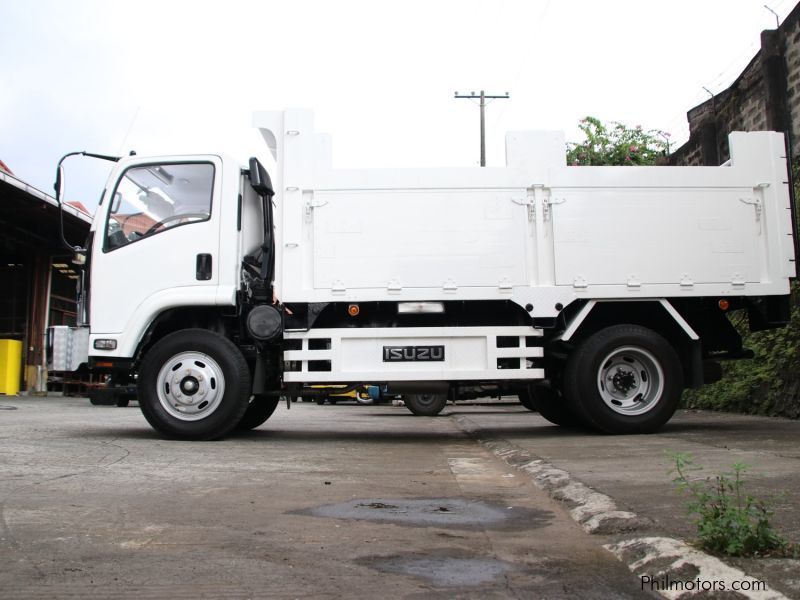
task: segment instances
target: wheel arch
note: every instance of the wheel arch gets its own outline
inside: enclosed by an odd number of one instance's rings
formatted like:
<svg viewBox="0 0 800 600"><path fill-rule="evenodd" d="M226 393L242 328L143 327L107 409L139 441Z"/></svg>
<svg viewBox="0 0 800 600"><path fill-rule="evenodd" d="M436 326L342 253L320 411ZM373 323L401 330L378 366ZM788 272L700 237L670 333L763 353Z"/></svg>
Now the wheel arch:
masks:
<svg viewBox="0 0 800 600"><path fill-rule="evenodd" d="M212 331L230 339L234 326L235 318L226 314L225 307L215 306L181 306L167 309L159 313L153 318L140 339L133 357L135 365L140 363L142 358L147 350L164 337L179 330L196 328Z"/></svg>
<svg viewBox="0 0 800 600"><path fill-rule="evenodd" d="M652 330L666 339L679 355L684 375L684 386L689 387L700 387L704 378L701 340L697 333L666 298L662 298L636 300L590 300L573 311L573 315L566 323L565 329L555 339L562 344L575 345L597 332L611 325L624 324L638 325Z"/></svg>

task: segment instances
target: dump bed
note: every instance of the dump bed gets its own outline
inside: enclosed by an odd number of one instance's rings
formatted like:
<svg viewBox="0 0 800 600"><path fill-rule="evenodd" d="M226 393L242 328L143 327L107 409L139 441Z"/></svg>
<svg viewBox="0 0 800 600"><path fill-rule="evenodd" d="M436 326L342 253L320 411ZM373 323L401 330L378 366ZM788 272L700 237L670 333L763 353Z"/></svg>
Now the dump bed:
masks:
<svg viewBox="0 0 800 600"><path fill-rule="evenodd" d="M338 170L331 168L329 139L314 132L311 114L303 110L256 114L255 120L278 158L275 176L278 254L278 295L286 302L333 302L338 301L512 299L522 306L533 304L532 316L553 316L575 298L623 298L785 294L795 270L789 185L782 134L768 132L730 134L731 161L719 167L566 167L564 137L553 133L510 133L506 139L507 168Z"/></svg>

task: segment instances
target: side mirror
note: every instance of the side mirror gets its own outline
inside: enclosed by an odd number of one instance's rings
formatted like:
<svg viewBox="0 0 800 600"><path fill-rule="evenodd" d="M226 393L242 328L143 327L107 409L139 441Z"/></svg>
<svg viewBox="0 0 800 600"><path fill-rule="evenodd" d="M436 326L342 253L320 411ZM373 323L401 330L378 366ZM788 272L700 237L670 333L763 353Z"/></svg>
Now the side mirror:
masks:
<svg viewBox="0 0 800 600"><path fill-rule="evenodd" d="M275 194L270 177L266 170L257 159L254 157L249 159L249 180L252 187L259 195L272 197Z"/></svg>
<svg viewBox="0 0 800 600"><path fill-rule="evenodd" d="M59 164L57 169L56 180L54 186L56 200L60 202L63 195L64 187L64 171L63 166Z"/></svg>
<svg viewBox="0 0 800 600"><path fill-rule="evenodd" d="M120 159L117 157L90 153L82 151L66 153L58 162L55 185L54 186L55 197L59 208L59 232L62 244L68 249L73 252L83 252L85 261L85 250L71 244L66 239L64 235L64 228L63 205L62 200L64 193L64 179L63 162L68 158L74 156L87 156L115 162Z"/></svg>

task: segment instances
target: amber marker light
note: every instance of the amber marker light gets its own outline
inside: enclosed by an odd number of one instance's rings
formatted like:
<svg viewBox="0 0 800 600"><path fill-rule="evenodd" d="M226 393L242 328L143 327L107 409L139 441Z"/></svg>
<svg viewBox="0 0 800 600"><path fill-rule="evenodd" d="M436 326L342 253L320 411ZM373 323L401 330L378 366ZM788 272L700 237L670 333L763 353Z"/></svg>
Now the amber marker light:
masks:
<svg viewBox="0 0 800 600"><path fill-rule="evenodd" d="M350 304L348 308L348 314L352 317L353 317L357 316L360 312L360 307L356 304Z"/></svg>
<svg viewBox="0 0 800 600"><path fill-rule="evenodd" d="M730 305L729 301L725 299L719 299L718 304L719 308L723 311L727 311L729 309Z"/></svg>

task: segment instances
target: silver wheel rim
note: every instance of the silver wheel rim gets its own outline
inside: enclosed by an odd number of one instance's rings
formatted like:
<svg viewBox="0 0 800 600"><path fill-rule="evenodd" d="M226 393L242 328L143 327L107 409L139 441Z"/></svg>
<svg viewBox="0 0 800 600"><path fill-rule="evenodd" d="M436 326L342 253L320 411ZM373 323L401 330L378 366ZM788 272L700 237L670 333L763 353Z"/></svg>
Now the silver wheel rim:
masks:
<svg viewBox="0 0 800 600"><path fill-rule="evenodd" d="M607 355L601 363L597 380L598 390L603 401L614 412L627 416L634 416L643 414L654 408L661 398L664 387L664 374L659 362L651 352L639 347L627 346L616 349Z"/></svg>
<svg viewBox="0 0 800 600"><path fill-rule="evenodd" d="M163 408L170 416L183 421L198 421L212 414L219 406L223 398L225 386L223 372L218 363L208 355L197 352L184 352L175 355L165 362L158 374L157 382L158 398Z"/></svg>

